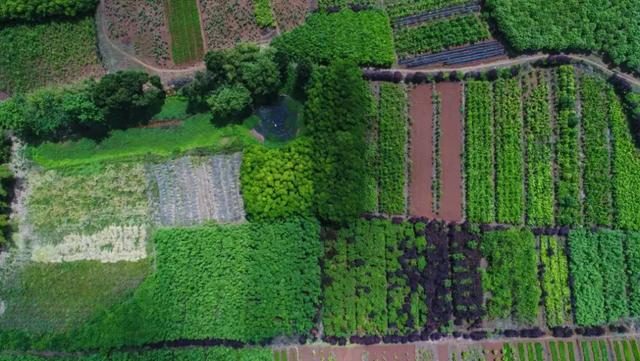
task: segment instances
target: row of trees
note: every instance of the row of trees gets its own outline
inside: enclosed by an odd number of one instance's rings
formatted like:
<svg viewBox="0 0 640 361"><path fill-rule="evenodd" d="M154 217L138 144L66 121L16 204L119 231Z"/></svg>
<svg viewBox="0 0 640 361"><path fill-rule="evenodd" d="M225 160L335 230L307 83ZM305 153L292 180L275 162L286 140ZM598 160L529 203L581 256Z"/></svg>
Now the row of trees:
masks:
<svg viewBox="0 0 640 361"><path fill-rule="evenodd" d="M17 20L22 21L31 21L40 20L51 17L73 17L80 14L88 13L94 10L98 4L98 0L5 0L0 3L0 23Z"/></svg>
<svg viewBox="0 0 640 361"><path fill-rule="evenodd" d="M92 80L73 86L61 88L43 88L27 94L19 94L0 104L0 129L11 131L30 142L55 141L82 136L101 138L113 129L123 129L145 123L158 112L164 103L165 96L159 77L151 77L145 73L136 71L123 71L112 74L108 74L98 81Z"/></svg>

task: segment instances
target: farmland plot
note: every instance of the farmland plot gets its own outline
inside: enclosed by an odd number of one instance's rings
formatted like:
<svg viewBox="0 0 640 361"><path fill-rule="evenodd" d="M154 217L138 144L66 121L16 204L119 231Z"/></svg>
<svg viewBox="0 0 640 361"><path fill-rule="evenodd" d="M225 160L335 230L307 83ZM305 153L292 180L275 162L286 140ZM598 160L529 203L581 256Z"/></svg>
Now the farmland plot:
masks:
<svg viewBox="0 0 640 361"><path fill-rule="evenodd" d="M157 193L152 196L156 209L154 215L157 222L163 225L188 225L200 223L207 220L214 220L218 222L238 222L244 219L243 201L240 194L239 177L241 161L241 154L237 153L233 155L218 155L211 157L184 157L170 162L148 165L149 173L153 185L157 187Z"/></svg>
<svg viewBox="0 0 640 361"><path fill-rule="evenodd" d="M309 1L305 0L271 0L271 6L278 26L281 31L289 31L303 23L309 9Z"/></svg>
<svg viewBox="0 0 640 361"><path fill-rule="evenodd" d="M248 0L198 0L202 14L202 24L205 34L207 47L209 50L233 47L237 43L242 41L257 42L261 37L260 29L255 19L254 8L252 2Z"/></svg>

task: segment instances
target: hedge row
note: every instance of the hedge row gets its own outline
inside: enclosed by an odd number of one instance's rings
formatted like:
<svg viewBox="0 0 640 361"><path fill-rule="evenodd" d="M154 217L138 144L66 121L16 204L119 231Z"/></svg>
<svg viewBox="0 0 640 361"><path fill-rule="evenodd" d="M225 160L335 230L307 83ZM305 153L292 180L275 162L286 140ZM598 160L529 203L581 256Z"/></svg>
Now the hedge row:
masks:
<svg viewBox="0 0 640 361"><path fill-rule="evenodd" d="M609 99L605 95L606 83L594 77L581 77L580 92L582 107L583 145L584 158L583 185L585 195L584 206L585 224L607 226L612 224L611 203L612 194L611 165L609 150L609 141L607 116Z"/></svg>
<svg viewBox="0 0 640 361"><path fill-rule="evenodd" d="M5 0L0 3L0 23L17 20L24 21L32 21L52 17L74 17L80 14L84 14L94 11L98 3L98 0Z"/></svg>
<svg viewBox="0 0 640 361"><path fill-rule="evenodd" d="M557 138L556 149L557 177L556 182L556 224L561 225L577 225L582 223L582 209L580 197L580 179L581 175L579 153L579 119L576 112L576 90L574 70L573 66L566 65L558 67L557 74L556 105L557 112L556 127Z"/></svg>
<svg viewBox="0 0 640 361"><path fill-rule="evenodd" d="M478 42L489 38L490 34L486 23L482 21L478 15L466 15L451 19L438 20L413 27L403 27L396 30L394 34L394 38L395 48L398 56L403 58L412 55L424 53L437 52L456 46Z"/></svg>
<svg viewBox="0 0 640 361"><path fill-rule="evenodd" d="M546 82L543 82L534 89L532 94L525 102L525 115L527 150L527 224L534 226L549 226L553 224L554 214L552 160L552 149L551 138L552 132L548 94L549 90Z"/></svg>
<svg viewBox="0 0 640 361"><path fill-rule="evenodd" d="M495 199L494 188L493 146L494 142L493 125L492 83L484 81L471 81L466 84L465 119L465 172L466 194L466 218L470 221L476 223L492 223L495 217L494 204Z"/></svg>
<svg viewBox="0 0 640 361"><path fill-rule="evenodd" d="M379 185L380 189L379 202L379 211L388 214L404 214L406 209L405 191L406 177L406 152L408 131L407 100L405 89L402 85L384 83L380 85L379 124Z"/></svg>
<svg viewBox="0 0 640 361"><path fill-rule="evenodd" d="M496 198L496 218L499 223L522 224L524 213L524 156L522 140L523 123L522 114L522 103L521 99L522 89L518 79L501 80L495 82L494 100L495 104L495 126Z"/></svg>

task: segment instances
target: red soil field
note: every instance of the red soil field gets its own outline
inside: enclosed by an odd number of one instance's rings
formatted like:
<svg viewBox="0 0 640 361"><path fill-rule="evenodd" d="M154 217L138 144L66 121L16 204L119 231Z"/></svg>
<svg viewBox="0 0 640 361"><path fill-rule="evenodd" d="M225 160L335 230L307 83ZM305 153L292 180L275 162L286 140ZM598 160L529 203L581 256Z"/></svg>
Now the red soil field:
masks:
<svg viewBox="0 0 640 361"><path fill-rule="evenodd" d="M388 345L379 345L363 346L357 345L345 347L304 346L298 348L299 361L326 361L331 353L334 356L336 361L359 361L364 360L363 356L366 354L368 360L382 360L405 361L416 361L416 349L414 344L396 344L392 345Z"/></svg>
<svg viewBox="0 0 640 361"><path fill-rule="evenodd" d="M272 0L271 3L272 8L275 19L280 31L283 32L289 31L296 27L301 25L304 21L311 5L308 0Z"/></svg>
<svg viewBox="0 0 640 361"><path fill-rule="evenodd" d="M502 342L483 342L482 345L484 349L485 357L486 361L495 361L501 359L503 345Z"/></svg>
<svg viewBox="0 0 640 361"><path fill-rule="evenodd" d="M432 87L430 84L416 86L411 90L409 95L410 101L409 113L411 121L410 150L411 167L409 197L409 211L411 216L415 216L431 218L435 218L432 206L432 182L433 166L432 162L433 152L433 118Z"/></svg>
<svg viewBox="0 0 640 361"><path fill-rule="evenodd" d="M438 344L436 348L436 360L439 361L449 361L449 349L448 344Z"/></svg>
<svg viewBox="0 0 640 361"><path fill-rule="evenodd" d="M441 82L436 85L436 89L439 93L441 97L440 123L441 131L440 143L441 165L442 181L441 179L442 196L440 204L440 215L443 220L448 221L462 221L462 196L463 192L462 175L462 160L463 140L462 136L463 132L461 111L460 109L462 100L461 93L461 82Z"/></svg>

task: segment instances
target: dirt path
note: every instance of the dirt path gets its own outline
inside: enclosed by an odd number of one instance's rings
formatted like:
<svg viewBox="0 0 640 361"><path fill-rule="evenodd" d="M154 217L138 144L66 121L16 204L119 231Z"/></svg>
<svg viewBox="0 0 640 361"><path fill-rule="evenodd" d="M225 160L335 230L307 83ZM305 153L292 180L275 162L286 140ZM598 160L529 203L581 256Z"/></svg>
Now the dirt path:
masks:
<svg viewBox="0 0 640 361"><path fill-rule="evenodd" d="M433 148L433 117L432 88L430 84L426 84L416 86L409 93L410 103L411 133L410 146L411 172L410 176L409 207L409 211L412 216L426 217L431 219L435 217L432 207L432 200Z"/></svg>
<svg viewBox="0 0 640 361"><path fill-rule="evenodd" d="M437 84L436 89L441 96L441 107L440 118L441 136L440 140L442 179L442 198L440 206L440 214L443 220L448 221L462 221L462 199L463 195L462 174L462 136L463 132L462 123L462 116L460 108L462 103L461 83L457 82L442 82Z"/></svg>

